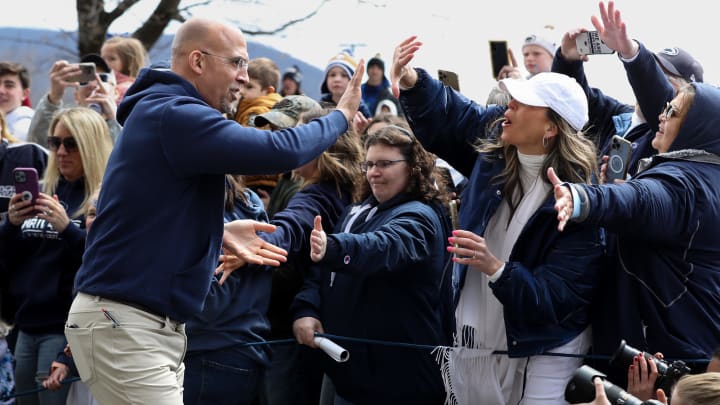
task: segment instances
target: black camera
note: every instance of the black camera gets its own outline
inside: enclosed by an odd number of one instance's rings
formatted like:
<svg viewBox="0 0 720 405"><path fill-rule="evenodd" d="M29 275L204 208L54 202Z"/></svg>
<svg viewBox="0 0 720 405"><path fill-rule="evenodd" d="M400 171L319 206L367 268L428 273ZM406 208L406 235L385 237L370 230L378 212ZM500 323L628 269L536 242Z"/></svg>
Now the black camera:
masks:
<svg viewBox="0 0 720 405"><path fill-rule="evenodd" d="M691 369L681 360L677 360L670 363L657 358L650 354L636 349L628 345L625 340L621 340L620 345L610 360L610 364L627 369L633 362L634 357L641 353L647 359L651 359L655 362L658 372L658 377L655 383L655 389L662 389L669 397L673 386L683 375L690 373Z"/></svg>
<svg viewBox="0 0 720 405"><path fill-rule="evenodd" d="M577 369L565 389L565 400L571 404L590 402L594 400L596 391L593 381L595 377L599 377L603 380L603 384L606 395L610 403L615 405L662 405L662 403L656 400L651 400L643 401L628 393L620 387L606 380L606 375L586 365Z"/></svg>

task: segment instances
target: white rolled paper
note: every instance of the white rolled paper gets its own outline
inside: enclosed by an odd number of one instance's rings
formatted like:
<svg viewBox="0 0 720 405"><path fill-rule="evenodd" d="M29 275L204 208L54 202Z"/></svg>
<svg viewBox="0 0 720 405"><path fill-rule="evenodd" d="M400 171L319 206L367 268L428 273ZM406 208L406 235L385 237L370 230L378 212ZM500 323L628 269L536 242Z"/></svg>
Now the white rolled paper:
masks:
<svg viewBox="0 0 720 405"><path fill-rule="evenodd" d="M344 362L348 360L350 355L347 350L328 339L323 337L315 336L314 339L315 344L334 360L338 362Z"/></svg>

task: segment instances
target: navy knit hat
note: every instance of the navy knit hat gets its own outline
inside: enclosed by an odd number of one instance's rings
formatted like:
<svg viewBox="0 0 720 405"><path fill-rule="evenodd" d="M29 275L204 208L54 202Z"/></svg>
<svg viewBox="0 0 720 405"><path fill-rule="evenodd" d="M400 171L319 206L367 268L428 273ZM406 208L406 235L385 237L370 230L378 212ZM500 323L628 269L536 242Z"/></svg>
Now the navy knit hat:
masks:
<svg viewBox="0 0 720 405"><path fill-rule="evenodd" d="M367 62L367 67L368 71L371 66L378 66L383 72L384 74L385 70L385 66L384 61L380 58L380 54L377 54Z"/></svg>
<svg viewBox="0 0 720 405"><path fill-rule="evenodd" d="M289 78L299 85L300 86L302 82L303 77L301 72L298 66L297 65L293 65L285 70L284 72L281 80L286 80L284 79Z"/></svg>

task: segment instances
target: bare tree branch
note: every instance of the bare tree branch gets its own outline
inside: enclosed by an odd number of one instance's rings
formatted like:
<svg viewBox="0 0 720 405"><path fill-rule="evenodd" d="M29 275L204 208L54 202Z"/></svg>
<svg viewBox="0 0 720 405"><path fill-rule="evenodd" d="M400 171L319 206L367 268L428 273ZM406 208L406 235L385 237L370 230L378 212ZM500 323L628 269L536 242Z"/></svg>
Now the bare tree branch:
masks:
<svg viewBox="0 0 720 405"><path fill-rule="evenodd" d="M274 35L279 33L283 31L289 27L309 19L316 15L323 6L331 0L323 0L313 11L306 15L306 16L291 20L283 24L279 27L271 30L254 30L243 28L241 23L234 21L233 22L235 25L240 26L244 34L253 36L270 35Z"/></svg>

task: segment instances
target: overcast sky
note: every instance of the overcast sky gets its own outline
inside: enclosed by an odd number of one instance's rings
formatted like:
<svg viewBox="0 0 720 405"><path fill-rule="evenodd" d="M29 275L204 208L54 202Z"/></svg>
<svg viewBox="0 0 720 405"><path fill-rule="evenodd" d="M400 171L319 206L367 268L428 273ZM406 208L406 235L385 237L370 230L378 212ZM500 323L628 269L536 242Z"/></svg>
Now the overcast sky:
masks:
<svg viewBox="0 0 720 405"><path fill-rule="evenodd" d="M423 67L434 74L439 68L458 72L462 93L483 103L494 82L490 72L488 40L506 40L519 58L521 41L530 33L542 32L559 42L563 32L576 27L592 28L589 16L598 14L598 2L594 0L527 0L484 2L473 2L462 0L329 0L312 19L297 25L274 37L257 36L248 39L275 47L321 68L346 44L356 44L355 57L368 59L379 52L389 65L395 44L411 35L417 35L425 44L418 54L414 65ZM695 56L704 65L706 82L717 83L716 78L720 63L716 42L707 37L717 24L715 14L706 9L709 3L696 0L659 0L648 2L625 0L616 3L628 25L629 34L655 50L671 46L680 46ZM195 8L193 14L216 18L230 18L247 26L272 29L286 21L306 14L320 5L320 0L264 0L233 5L229 0L215 0L211 5ZM74 0L23 0L21 11L0 13L0 26L15 26L75 30L77 23ZM633 98L621 65L615 55L598 55L585 65L590 84L601 88L607 94L629 103ZM113 33L132 31L160 0L143 0L110 28ZM168 33L174 32L178 25L174 24L168 28ZM547 25L556 27L551 31L544 30ZM185 6L193 2L185 0L180 5Z"/></svg>

